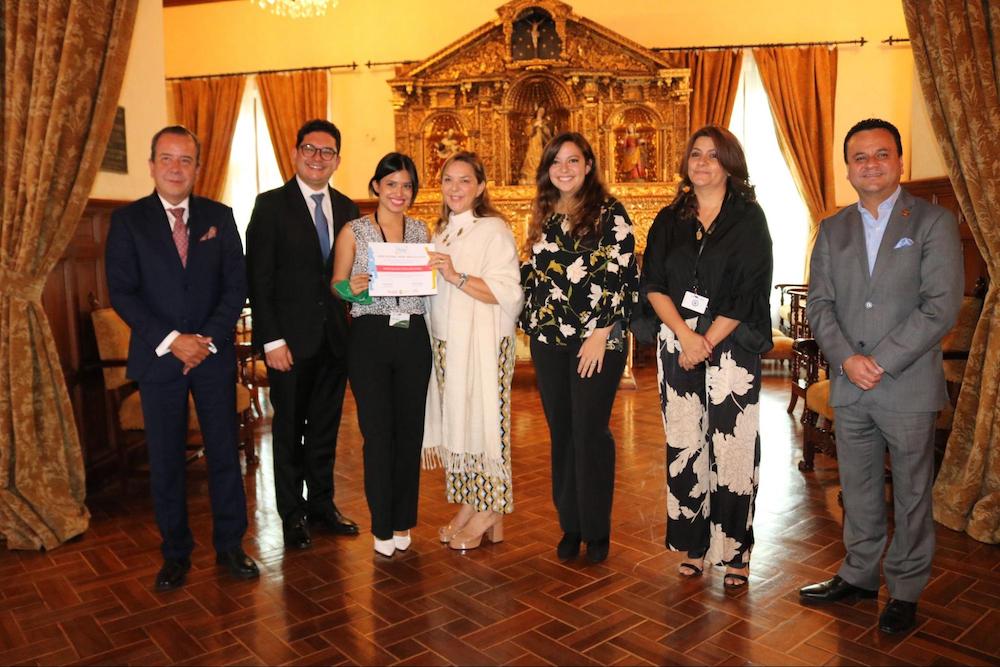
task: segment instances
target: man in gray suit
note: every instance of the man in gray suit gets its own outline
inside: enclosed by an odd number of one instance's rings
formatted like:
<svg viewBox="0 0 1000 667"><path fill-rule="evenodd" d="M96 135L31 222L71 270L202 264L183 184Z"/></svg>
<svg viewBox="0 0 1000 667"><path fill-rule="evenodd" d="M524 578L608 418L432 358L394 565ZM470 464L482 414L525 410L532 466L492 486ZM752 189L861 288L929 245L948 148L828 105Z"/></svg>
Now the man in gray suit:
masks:
<svg viewBox="0 0 1000 667"><path fill-rule="evenodd" d="M890 599L879 619L879 630L890 634L905 632L915 625L916 603L930 576L935 540L931 504L934 422L946 399L940 340L955 323L963 292L962 256L956 219L946 210L911 195L899 186L903 163L899 131L890 123L875 118L858 122L845 136L844 153L849 179L860 200L822 222L811 260L807 317L814 335L831 367L830 405L834 409L840 479L843 489L845 558L833 579L800 589L800 600L812 603L877 597L880 579L879 566L888 536L884 495L884 454L887 446L892 466L895 532L883 566Z"/></svg>

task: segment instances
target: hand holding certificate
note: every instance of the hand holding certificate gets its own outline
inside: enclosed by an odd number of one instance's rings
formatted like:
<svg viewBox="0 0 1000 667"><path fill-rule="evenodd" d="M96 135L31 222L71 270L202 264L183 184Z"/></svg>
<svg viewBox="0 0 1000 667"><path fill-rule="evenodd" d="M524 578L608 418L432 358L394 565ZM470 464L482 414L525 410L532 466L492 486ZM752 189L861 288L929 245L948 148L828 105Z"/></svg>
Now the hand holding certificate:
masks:
<svg viewBox="0 0 1000 667"><path fill-rule="evenodd" d="M368 258L370 282L369 293L373 296L420 296L437 294L437 273L429 264L428 252L434 250L434 245L429 243L368 243Z"/></svg>

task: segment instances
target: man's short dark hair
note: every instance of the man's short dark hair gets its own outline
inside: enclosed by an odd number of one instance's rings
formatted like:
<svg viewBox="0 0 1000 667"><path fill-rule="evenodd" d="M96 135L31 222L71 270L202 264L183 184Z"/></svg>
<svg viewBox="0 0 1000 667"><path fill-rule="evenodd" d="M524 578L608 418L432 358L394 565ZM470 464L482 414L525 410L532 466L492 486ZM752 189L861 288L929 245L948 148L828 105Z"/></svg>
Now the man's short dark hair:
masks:
<svg viewBox="0 0 1000 667"><path fill-rule="evenodd" d="M861 121L852 126L845 136L843 145L843 149L845 164L848 160L847 149L848 142L851 137L859 132L876 129L883 129L889 132L894 138L899 157L902 157L903 153L901 138L899 131L892 123L878 118L870 118Z"/></svg>
<svg viewBox="0 0 1000 667"><path fill-rule="evenodd" d="M302 144L305 135L314 132L320 132L327 133L335 139L338 153L339 154L341 147L341 134L338 128L332 123L326 120L320 119L313 119L306 122L298 131L296 139L296 149Z"/></svg>
<svg viewBox="0 0 1000 667"><path fill-rule="evenodd" d="M169 134L189 137L194 141L196 148L196 165L200 165L200 155L201 145L197 136L191 131L182 125L171 125L163 128L154 134L150 146L150 161L155 161L155 151L157 143L161 136L165 134Z"/></svg>

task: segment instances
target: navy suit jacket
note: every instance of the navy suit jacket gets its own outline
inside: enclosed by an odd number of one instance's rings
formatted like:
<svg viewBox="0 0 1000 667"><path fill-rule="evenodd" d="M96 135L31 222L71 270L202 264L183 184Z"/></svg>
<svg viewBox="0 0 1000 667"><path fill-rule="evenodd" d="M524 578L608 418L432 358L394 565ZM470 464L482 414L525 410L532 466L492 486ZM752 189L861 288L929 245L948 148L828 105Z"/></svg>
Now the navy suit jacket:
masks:
<svg viewBox="0 0 1000 667"><path fill-rule="evenodd" d="M253 344L259 351L269 342L284 338L295 359L314 357L324 342L336 358L346 357L347 332L348 328L345 305L333 296L330 285L336 236L347 222L361 216L356 204L340 192L328 186L334 218L330 257L323 261L314 222L295 176L281 187L259 194L246 233L250 301L253 318Z"/></svg>
<svg viewBox="0 0 1000 667"><path fill-rule="evenodd" d="M157 357L155 350L172 330L211 337L218 351L196 368L196 372L235 372L234 328L246 298L246 281L243 251L231 208L215 201L195 196L190 196L188 261L186 267L182 265L172 236L167 214L156 192L117 210L112 214L106 249L106 269L111 305L131 329L127 376L139 382L165 382L181 377L183 365L172 353Z"/></svg>

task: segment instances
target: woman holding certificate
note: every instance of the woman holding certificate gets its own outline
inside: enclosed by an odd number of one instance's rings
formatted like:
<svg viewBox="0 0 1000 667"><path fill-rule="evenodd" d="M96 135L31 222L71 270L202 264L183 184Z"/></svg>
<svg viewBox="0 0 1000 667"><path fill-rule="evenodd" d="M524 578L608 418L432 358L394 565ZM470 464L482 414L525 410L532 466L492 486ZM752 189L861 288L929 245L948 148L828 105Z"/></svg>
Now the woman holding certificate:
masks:
<svg viewBox="0 0 1000 667"><path fill-rule="evenodd" d="M557 556L564 561L578 556L581 540L587 542L587 560L599 564L608 557L615 464L615 442L607 425L626 358L626 331L637 288L633 228L622 204L610 196L600 178L592 147L580 133L563 133L548 143L536 172L537 191L526 245L531 257L521 268L526 304L521 317L522 328L531 337L530 348L551 439L553 496L563 534L557 548Z"/></svg>
<svg viewBox="0 0 1000 667"><path fill-rule="evenodd" d="M447 159L442 170L442 210L433 239L437 252L430 253L430 264L440 272L438 293L430 298L429 319L435 372L429 386L424 433L424 458L428 466L444 465L446 473L447 501L461 507L450 523L439 530L440 540L456 550L478 548L484 535L491 543L502 541L502 517L513 510L510 452L510 393L514 367L516 322L523 303L516 243L508 224L489 202L484 165L475 153L459 152Z"/></svg>
<svg viewBox="0 0 1000 667"><path fill-rule="evenodd" d="M418 192L418 175L411 157L391 152L381 159L369 184L369 192L379 200L375 214L351 221L338 233L334 249L333 285L335 294L352 303L347 373L357 405L359 425L364 440L363 451L366 496L370 510L375 553L390 558L396 550L405 551L411 544L409 529L416 524L426 394L431 370L430 345L424 317L424 297L417 295L395 296L370 296L368 292L370 285L369 244L427 244L428 232L425 224L404 214Z"/></svg>

